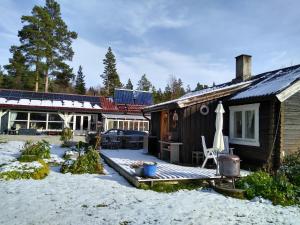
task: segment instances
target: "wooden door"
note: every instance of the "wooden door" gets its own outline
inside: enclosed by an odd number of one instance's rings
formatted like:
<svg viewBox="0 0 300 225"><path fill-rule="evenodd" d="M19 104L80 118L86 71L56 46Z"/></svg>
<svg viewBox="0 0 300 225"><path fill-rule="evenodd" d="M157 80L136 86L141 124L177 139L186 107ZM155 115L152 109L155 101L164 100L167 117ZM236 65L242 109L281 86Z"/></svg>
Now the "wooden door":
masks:
<svg viewBox="0 0 300 225"><path fill-rule="evenodd" d="M160 134L160 139L163 140L168 140L169 130L169 112L167 111L162 111L161 114L161 118L160 123L161 121L160 128L161 128L160 131L161 131Z"/></svg>

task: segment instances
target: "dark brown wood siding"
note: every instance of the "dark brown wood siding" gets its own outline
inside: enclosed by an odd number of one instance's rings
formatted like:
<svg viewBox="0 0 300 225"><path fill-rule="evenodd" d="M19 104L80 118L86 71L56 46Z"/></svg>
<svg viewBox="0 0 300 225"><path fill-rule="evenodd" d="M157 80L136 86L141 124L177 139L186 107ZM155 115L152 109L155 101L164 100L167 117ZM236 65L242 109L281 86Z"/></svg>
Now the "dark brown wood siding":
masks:
<svg viewBox="0 0 300 225"><path fill-rule="evenodd" d="M226 112L224 118L224 134L227 135L229 134L229 106L238 105L251 104L256 103L260 103L259 112L259 138L260 146L252 146L246 145L230 144L230 147L234 147L234 153L240 157L242 161L241 165L245 168L250 168L265 167L269 169L273 166L274 161L277 156L273 154L279 151L280 146L278 146L279 135L280 134L278 129L277 136L277 142L275 137L277 122L279 113L279 107L278 103L274 100L266 100L264 101L256 102L251 102L243 101L231 103L225 103L224 106Z"/></svg>
<svg viewBox="0 0 300 225"><path fill-rule="evenodd" d="M204 103L209 107L209 111L208 115L203 115L200 113L200 109L203 104L197 104L187 107L183 109L182 126L182 139L183 145L181 151L181 163L186 164L192 164L192 151L202 151L201 136L205 136L207 147L211 147L213 143L214 134L215 130L215 113L214 111L217 105L218 101L211 101L211 102Z"/></svg>
<svg viewBox="0 0 300 225"><path fill-rule="evenodd" d="M282 104L282 115L283 119L282 124L282 147L285 154L286 155L292 154L295 153L300 150L300 92L299 92L289 98L284 102Z"/></svg>
<svg viewBox="0 0 300 225"><path fill-rule="evenodd" d="M152 136L156 136L158 139L160 136L160 112L152 112L151 115L151 126L150 135Z"/></svg>

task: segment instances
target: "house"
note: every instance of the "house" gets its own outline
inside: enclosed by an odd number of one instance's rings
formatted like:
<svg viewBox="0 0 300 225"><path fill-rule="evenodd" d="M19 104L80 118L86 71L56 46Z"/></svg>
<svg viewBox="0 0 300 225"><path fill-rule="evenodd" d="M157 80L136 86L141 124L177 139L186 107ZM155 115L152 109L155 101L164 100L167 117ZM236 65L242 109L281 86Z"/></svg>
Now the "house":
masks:
<svg viewBox="0 0 300 225"><path fill-rule="evenodd" d="M285 155L291 154L299 151L300 147L300 65L293 66L252 76L251 75L251 56L247 55L241 55L236 58L236 76L232 81L202 90L189 93L177 99L144 108L143 113L151 113L150 136L156 136L156 141L151 147L150 152L154 152L157 148L161 154L159 140L182 143L180 150L179 156L181 164L192 164L192 151L202 151L201 136L205 136L208 147L212 146L215 129L215 109L219 101L222 101L225 111L223 133L228 136L230 144L234 149L234 153L241 157L242 162L242 166L249 168L253 167L258 168L264 167L268 169L276 169Z"/></svg>
<svg viewBox="0 0 300 225"><path fill-rule="evenodd" d="M35 131L46 134L56 134L62 131L63 128L68 127L72 129L75 135L83 135L88 131L96 131L98 121L102 121L106 130L113 128L128 129L148 131L149 127L149 122L142 114L141 109L147 105L152 104L152 95L148 92L125 90L116 90L115 95L113 99L105 97L57 93L45 93L17 90L0 89L0 133L25 133L29 130Z"/></svg>
<svg viewBox="0 0 300 225"><path fill-rule="evenodd" d="M150 115L144 116L141 110L145 107L153 104L152 93L146 91L122 89L115 89L113 98L109 97L100 97L101 107L102 105L103 126L105 131L111 129L116 129L135 130L144 131L148 132L149 126Z"/></svg>
<svg viewBox="0 0 300 225"><path fill-rule="evenodd" d="M101 120L101 109L99 97L94 96L78 95L58 93L42 93L29 91L0 89L0 116L1 120L0 127L1 133L9 133L12 131L17 131L21 129L21 132L31 129L41 133L52 133L54 134L61 131L65 127L70 127L76 135L83 135L87 131L96 131L97 120Z"/></svg>

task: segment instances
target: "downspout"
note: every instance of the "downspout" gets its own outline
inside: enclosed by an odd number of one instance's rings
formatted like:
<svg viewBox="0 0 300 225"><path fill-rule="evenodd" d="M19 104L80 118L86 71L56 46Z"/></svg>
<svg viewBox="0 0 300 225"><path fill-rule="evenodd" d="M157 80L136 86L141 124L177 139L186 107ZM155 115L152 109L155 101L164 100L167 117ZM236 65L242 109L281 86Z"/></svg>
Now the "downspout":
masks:
<svg viewBox="0 0 300 225"><path fill-rule="evenodd" d="M141 112L142 110L142 114L145 119L148 120L149 124L149 134L151 130L151 119L146 116L144 111L142 108Z"/></svg>
<svg viewBox="0 0 300 225"><path fill-rule="evenodd" d="M275 159L274 154L278 154L277 152L274 152L275 146L278 138L279 128L281 120L281 102L279 101L278 100L279 106L274 106L278 108L277 120L274 120L275 124L275 133L273 139L272 147L267 159L268 170L270 170L274 171L275 162L274 164ZM281 149L279 146L279 154L282 154L281 153ZM271 166L272 164L271 169L269 165L271 159ZM280 155L279 157L281 157Z"/></svg>

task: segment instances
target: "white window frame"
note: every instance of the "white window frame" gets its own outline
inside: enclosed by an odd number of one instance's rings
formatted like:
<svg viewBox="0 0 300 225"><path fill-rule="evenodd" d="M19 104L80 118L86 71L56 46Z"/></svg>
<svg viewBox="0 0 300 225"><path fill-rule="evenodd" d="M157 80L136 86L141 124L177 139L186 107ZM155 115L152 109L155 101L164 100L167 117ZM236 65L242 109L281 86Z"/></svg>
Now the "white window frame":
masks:
<svg viewBox="0 0 300 225"><path fill-rule="evenodd" d="M104 128L105 126L105 131L109 130L110 129L124 129L125 127L125 122L129 123L128 124L127 128L130 129L130 124L133 123L133 128L134 128L135 121L138 124L137 131L142 131L149 132L149 121L145 120L137 120L119 119L114 119L106 118ZM117 121L117 127L110 128L109 125L110 122L115 122L113 121ZM148 129L144 129L145 127L144 123L145 124L146 122L147 126ZM121 128L120 124L123 123L123 125ZM137 129L133 129L134 130L136 130Z"/></svg>
<svg viewBox="0 0 300 225"><path fill-rule="evenodd" d="M229 109L230 113L229 136L229 142L233 144L245 145L254 146L260 146L259 137L259 111L260 103L254 103L256 104L251 104L234 106L230 106ZM245 116L245 112L248 111L253 111L255 112L254 133L254 139L245 138L246 128L245 123L246 125ZM236 112L242 112L242 138L238 138L234 137L234 113Z"/></svg>

